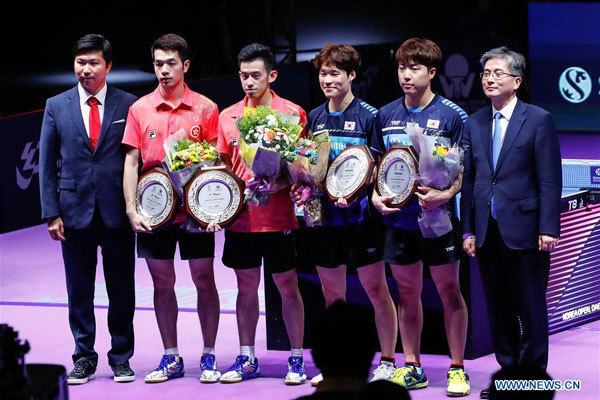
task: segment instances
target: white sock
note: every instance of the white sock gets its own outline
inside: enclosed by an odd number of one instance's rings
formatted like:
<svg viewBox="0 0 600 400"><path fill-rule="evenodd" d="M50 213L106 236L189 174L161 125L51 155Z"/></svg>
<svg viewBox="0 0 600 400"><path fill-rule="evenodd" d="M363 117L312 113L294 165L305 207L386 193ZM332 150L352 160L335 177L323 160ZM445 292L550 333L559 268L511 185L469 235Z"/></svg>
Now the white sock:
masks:
<svg viewBox="0 0 600 400"><path fill-rule="evenodd" d="M213 347L204 347L203 350L202 354L205 355L215 355L215 348Z"/></svg>
<svg viewBox="0 0 600 400"><path fill-rule="evenodd" d="M240 355L245 355L249 357L250 362L254 362L256 357L255 356L255 346L240 346Z"/></svg>
<svg viewBox="0 0 600 400"><path fill-rule="evenodd" d="M170 355L179 356L178 346L173 348L165 349L165 355Z"/></svg>
<svg viewBox="0 0 600 400"><path fill-rule="evenodd" d="M291 349L291 356L294 357L303 357L303 349L301 348L297 349Z"/></svg>

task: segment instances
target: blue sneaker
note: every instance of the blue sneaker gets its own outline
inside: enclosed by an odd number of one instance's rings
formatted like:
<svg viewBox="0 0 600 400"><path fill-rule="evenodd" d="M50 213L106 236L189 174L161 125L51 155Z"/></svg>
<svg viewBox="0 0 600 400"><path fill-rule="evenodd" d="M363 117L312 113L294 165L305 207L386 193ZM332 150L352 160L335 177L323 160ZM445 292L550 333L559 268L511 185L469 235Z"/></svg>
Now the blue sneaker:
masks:
<svg viewBox="0 0 600 400"><path fill-rule="evenodd" d="M235 383L260 376L260 370L258 364L258 360L259 359L255 358L254 362L250 362L249 357L245 355L238 355L234 364L220 377L220 382L225 383Z"/></svg>
<svg viewBox="0 0 600 400"><path fill-rule="evenodd" d="M153 371L146 375L145 380L146 383L160 383L172 379L183 377L185 373L183 359L180 357L172 355L163 355L161 360L157 368Z"/></svg>
<svg viewBox="0 0 600 400"><path fill-rule="evenodd" d="M407 364L404 365L404 366L396 370L393 376L390 381L398 384L409 390L416 389L424 388L428 386L428 381L423 369L419 367L417 367Z"/></svg>
<svg viewBox="0 0 600 400"><path fill-rule="evenodd" d="M307 379L304 366L303 357L293 356L288 357L288 372L285 378L285 385L297 385L304 384Z"/></svg>
<svg viewBox="0 0 600 400"><path fill-rule="evenodd" d="M200 365L201 372L200 383L213 383L218 382L221 376L221 373L218 368L215 355L207 354L201 356Z"/></svg>

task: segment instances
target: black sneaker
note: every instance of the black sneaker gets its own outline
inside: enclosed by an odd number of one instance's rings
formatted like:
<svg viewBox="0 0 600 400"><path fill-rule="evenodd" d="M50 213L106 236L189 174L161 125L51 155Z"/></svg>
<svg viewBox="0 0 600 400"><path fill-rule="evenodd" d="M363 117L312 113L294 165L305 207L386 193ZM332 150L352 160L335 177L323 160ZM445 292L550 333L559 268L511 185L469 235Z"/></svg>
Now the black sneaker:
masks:
<svg viewBox="0 0 600 400"><path fill-rule="evenodd" d="M111 367L114 373L114 382L130 382L134 381L136 377L134 371L130 367L129 363L128 361L123 364Z"/></svg>
<svg viewBox="0 0 600 400"><path fill-rule="evenodd" d="M83 384L94 378L97 364L93 361L89 360L81 359L75 362L73 370L69 374L67 378L67 384L72 385Z"/></svg>

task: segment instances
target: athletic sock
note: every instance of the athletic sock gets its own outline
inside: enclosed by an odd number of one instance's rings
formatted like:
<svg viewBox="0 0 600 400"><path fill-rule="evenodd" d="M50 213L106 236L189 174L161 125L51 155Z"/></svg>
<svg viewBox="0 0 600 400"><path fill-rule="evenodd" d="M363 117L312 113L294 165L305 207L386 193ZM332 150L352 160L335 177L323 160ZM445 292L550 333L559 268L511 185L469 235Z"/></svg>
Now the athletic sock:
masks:
<svg viewBox="0 0 600 400"><path fill-rule="evenodd" d="M213 347L204 347L203 350L202 355L215 355L215 348Z"/></svg>
<svg viewBox="0 0 600 400"><path fill-rule="evenodd" d="M407 361L409 362L405 362L405 366L412 367L410 368L415 368L418 374L422 374L423 372L423 370L421 366L421 363L416 361Z"/></svg>
<svg viewBox="0 0 600 400"><path fill-rule="evenodd" d="M291 357L303 357L303 349L301 348L299 349L291 349Z"/></svg>
<svg viewBox="0 0 600 400"><path fill-rule="evenodd" d="M245 355L249 357L249 361L253 363L255 360L255 346L240 346L240 355Z"/></svg>
<svg viewBox="0 0 600 400"><path fill-rule="evenodd" d="M395 367L396 366L395 359L396 358L392 357L381 356L380 360L380 364L386 364L391 365Z"/></svg>
<svg viewBox="0 0 600 400"><path fill-rule="evenodd" d="M165 355L172 355L176 357L177 359L179 358L179 354L178 347L175 347L171 348L165 349Z"/></svg>
<svg viewBox="0 0 600 400"><path fill-rule="evenodd" d="M464 372L464 364L460 364L452 363L450 365L450 369L462 369Z"/></svg>

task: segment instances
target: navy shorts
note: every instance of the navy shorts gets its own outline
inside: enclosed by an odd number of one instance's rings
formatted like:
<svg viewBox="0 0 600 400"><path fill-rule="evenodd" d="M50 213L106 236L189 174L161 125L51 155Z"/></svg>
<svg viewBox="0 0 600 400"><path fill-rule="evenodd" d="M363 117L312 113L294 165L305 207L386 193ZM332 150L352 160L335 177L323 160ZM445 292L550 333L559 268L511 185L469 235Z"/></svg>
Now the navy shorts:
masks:
<svg viewBox="0 0 600 400"><path fill-rule="evenodd" d="M456 261L460 259L460 251L458 246L457 235L454 230L438 238L424 238L419 230L405 230L386 227L384 234L384 241L383 260L391 264L402 265L414 264L419 261L423 261L426 266L434 266L446 264Z"/></svg>
<svg viewBox="0 0 600 400"><path fill-rule="evenodd" d="M327 268L335 268L341 265L346 265L348 269L355 269L382 261L381 228L379 219L372 219L365 223L340 226L329 226L309 228L305 234L309 245L304 248L309 248L314 262L317 266Z"/></svg>

